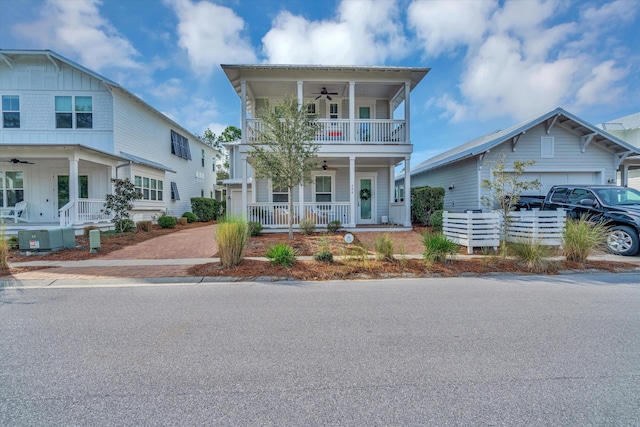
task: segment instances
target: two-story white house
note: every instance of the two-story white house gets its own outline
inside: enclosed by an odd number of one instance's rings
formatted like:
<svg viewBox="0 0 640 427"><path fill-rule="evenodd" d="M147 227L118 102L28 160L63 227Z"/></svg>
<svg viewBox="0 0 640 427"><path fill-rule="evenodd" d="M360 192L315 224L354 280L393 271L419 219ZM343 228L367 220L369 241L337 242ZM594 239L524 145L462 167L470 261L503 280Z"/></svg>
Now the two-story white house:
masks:
<svg viewBox="0 0 640 427"><path fill-rule="evenodd" d="M318 227L325 226L329 221L338 220L347 229L362 225L393 224L410 228L410 197L397 204L394 199L394 178L396 166L404 162L406 187L410 189L410 161L413 148L410 131L410 93L429 72L429 68L296 65L221 65L240 99L242 140L227 146L230 151L230 179L223 182L227 185L227 212L260 222L267 228L285 228L288 223L288 195L286 189L274 188L268 180L253 180L250 153L256 130L262 126L257 114L267 105L275 109L287 95L297 97L301 105L308 105L309 114L317 118L318 128L315 141L319 146L316 169L312 171L312 183L300 186L293 196L294 202L293 217L296 224L303 218L312 218Z"/></svg>
<svg viewBox="0 0 640 427"><path fill-rule="evenodd" d="M79 229L83 224L110 221L102 212L105 195L113 191L111 178L129 178L143 197L137 201L133 212L135 220L152 219L163 211L179 216L190 209L190 197L214 197L216 152L190 132L115 82L49 50L0 50L0 95L2 102L0 129L0 207L5 214L19 203L27 207L15 224L7 223L6 228L47 224L73 225Z"/></svg>

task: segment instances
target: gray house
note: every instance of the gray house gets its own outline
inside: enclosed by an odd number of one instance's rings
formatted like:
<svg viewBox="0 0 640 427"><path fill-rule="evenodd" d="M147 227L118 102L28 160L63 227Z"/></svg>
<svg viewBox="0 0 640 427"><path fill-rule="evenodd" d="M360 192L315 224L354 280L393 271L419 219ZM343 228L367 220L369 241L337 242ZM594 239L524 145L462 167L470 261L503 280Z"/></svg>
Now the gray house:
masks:
<svg viewBox="0 0 640 427"><path fill-rule="evenodd" d="M627 157L640 154L640 149L590 124L562 109L558 108L544 115L521 123L507 129L494 132L475 139L425 161L411 170L411 187L429 186L445 188L444 209L454 212L482 208L481 198L488 193L481 185L482 180L491 179L491 171L498 159L504 154L506 169L517 160L526 161L535 159L535 164L527 168L522 179L527 180L538 179L542 186L531 193L544 195L552 185L567 184L616 184L617 172ZM397 188L402 183L396 179Z"/></svg>

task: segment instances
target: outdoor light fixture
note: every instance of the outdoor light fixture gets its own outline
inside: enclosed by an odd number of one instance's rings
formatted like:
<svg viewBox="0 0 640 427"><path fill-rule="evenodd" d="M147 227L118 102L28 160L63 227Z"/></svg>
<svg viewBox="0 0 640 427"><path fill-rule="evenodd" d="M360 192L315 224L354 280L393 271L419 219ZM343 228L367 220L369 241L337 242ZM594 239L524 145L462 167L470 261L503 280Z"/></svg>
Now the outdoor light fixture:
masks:
<svg viewBox="0 0 640 427"><path fill-rule="evenodd" d="M452 183L448 188L449 190L453 190L455 187L454 183L453 185Z"/></svg>

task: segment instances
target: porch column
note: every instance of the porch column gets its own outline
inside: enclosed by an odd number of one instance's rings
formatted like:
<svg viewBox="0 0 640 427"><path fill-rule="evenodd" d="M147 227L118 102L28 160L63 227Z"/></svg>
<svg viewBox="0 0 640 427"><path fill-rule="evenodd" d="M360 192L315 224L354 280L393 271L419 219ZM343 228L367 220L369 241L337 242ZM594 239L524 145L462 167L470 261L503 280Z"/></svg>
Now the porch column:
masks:
<svg viewBox="0 0 640 427"><path fill-rule="evenodd" d="M246 93L246 81L242 80L241 83L241 133L242 143L247 143L247 133L246 122L247 118L246 103L247 99L246 98L247 94Z"/></svg>
<svg viewBox="0 0 640 427"><path fill-rule="evenodd" d="M410 130L410 94L411 86L410 82L405 82L405 114L404 112L405 120L405 140L407 144L411 143ZM406 192L406 186L405 188L405 194ZM407 168L404 169L407 170Z"/></svg>
<svg viewBox="0 0 640 427"><path fill-rule="evenodd" d="M300 220L304 219L305 215L304 206L304 183L300 183L302 184L299 184L299 197L298 195L299 201L298 200L299 209L299 220Z"/></svg>
<svg viewBox="0 0 640 427"><path fill-rule="evenodd" d="M297 95L299 108L304 105L303 88L303 81L297 81Z"/></svg>
<svg viewBox="0 0 640 427"><path fill-rule="evenodd" d="M355 156L349 156L349 168L350 190L350 220L349 227L355 227L356 223L356 209L355 186Z"/></svg>
<svg viewBox="0 0 640 427"><path fill-rule="evenodd" d="M241 160L242 178L241 189L242 196L241 207L242 211L241 216L244 220L247 220L247 194L248 196L247 187L247 167L248 169L247 156L245 155L241 155Z"/></svg>
<svg viewBox="0 0 640 427"><path fill-rule="evenodd" d="M620 170L620 177L621 181L620 185L625 187L628 186L628 176L629 166L627 165L621 165Z"/></svg>
<svg viewBox="0 0 640 427"><path fill-rule="evenodd" d="M394 201L395 197L395 165L391 165L389 169L389 208ZM390 211L389 214L391 213Z"/></svg>
<svg viewBox="0 0 640 427"><path fill-rule="evenodd" d="M405 157L405 165L404 186L405 216L405 220L404 227L411 227L411 193L410 164L410 157Z"/></svg>
<svg viewBox="0 0 640 427"><path fill-rule="evenodd" d="M355 81L350 81L349 84L349 139L353 144L355 141Z"/></svg>
<svg viewBox="0 0 640 427"><path fill-rule="evenodd" d="M71 213L70 218L71 225L78 223L78 199L79 201L78 192L78 159L74 157L69 157L69 201L73 202L73 206L70 212Z"/></svg>

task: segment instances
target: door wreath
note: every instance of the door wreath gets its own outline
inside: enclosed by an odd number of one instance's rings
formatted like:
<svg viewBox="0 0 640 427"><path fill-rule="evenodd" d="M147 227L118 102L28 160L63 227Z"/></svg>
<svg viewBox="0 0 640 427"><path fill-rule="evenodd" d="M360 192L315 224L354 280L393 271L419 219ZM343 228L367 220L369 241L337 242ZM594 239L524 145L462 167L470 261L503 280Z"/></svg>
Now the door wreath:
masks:
<svg viewBox="0 0 640 427"><path fill-rule="evenodd" d="M366 188L360 190L360 199L365 201L370 199L371 197L371 190Z"/></svg>

